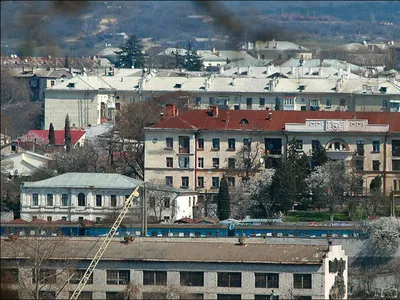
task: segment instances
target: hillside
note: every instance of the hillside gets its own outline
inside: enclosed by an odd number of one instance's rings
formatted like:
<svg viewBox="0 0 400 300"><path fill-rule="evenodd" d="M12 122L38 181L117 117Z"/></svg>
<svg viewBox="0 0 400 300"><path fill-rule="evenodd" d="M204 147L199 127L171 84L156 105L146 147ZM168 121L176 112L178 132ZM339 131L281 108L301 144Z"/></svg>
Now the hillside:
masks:
<svg viewBox="0 0 400 300"><path fill-rule="evenodd" d="M310 41L323 39L334 44L367 39L378 40L400 39L400 4L396 1L368 2L360 1L300 1L262 2L242 1L222 2L223 7L216 8L199 1L76 1L1 1L1 38L3 54L17 53L21 55L62 55L86 56L95 54L107 44L118 46L124 42L117 33L135 34L142 38L147 38L151 45L174 46L178 43L185 45L191 39L195 47L200 48L215 46L219 48L232 48L246 40L255 38L270 39L286 39L299 42L306 40ZM196 38L217 38L218 42L196 43ZM390 23L386 27L383 22Z"/></svg>

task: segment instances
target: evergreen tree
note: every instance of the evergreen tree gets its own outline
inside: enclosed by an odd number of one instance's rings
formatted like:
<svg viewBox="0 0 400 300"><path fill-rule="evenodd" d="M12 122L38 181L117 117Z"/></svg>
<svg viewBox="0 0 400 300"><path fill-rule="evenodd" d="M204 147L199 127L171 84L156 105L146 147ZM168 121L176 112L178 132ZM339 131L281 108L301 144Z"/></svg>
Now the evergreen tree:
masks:
<svg viewBox="0 0 400 300"><path fill-rule="evenodd" d="M320 166L324 164L328 161L328 157L325 149L318 141L318 145L312 150L311 167L314 168L318 166Z"/></svg>
<svg viewBox="0 0 400 300"><path fill-rule="evenodd" d="M116 63L116 67L123 68L143 68L145 63L145 55L141 52L143 51L143 47L140 42L140 41L136 35L132 35L128 40L125 45L126 46L121 47L122 51L118 51L114 52L118 55L118 60Z"/></svg>
<svg viewBox="0 0 400 300"><path fill-rule="evenodd" d="M190 42L188 44L186 55L184 61L184 66L187 71L200 71L202 68L202 62L201 57L197 55L196 51L194 51L192 46Z"/></svg>
<svg viewBox="0 0 400 300"><path fill-rule="evenodd" d="M70 152L72 145L71 134L70 129L70 125L69 116L67 113L65 120L64 135L64 139L65 147L67 152Z"/></svg>
<svg viewBox="0 0 400 300"><path fill-rule="evenodd" d="M55 136L54 127L52 123L50 123L49 128L49 132L48 136L49 144L50 145L54 146L55 144Z"/></svg>
<svg viewBox="0 0 400 300"><path fill-rule="evenodd" d="M217 213L219 220L224 220L229 218L230 216L230 198L227 179L226 179L225 175L220 179L220 184L217 201Z"/></svg>
<svg viewBox="0 0 400 300"><path fill-rule="evenodd" d="M277 207L281 210L285 212L291 210L294 204L297 200L296 179L294 175L296 171L291 163L284 162L276 170L272 178L272 182L270 188L270 197Z"/></svg>
<svg viewBox="0 0 400 300"><path fill-rule="evenodd" d="M381 192L382 180L381 176L377 175L374 179L371 180L370 187L370 191L372 194L376 194Z"/></svg>
<svg viewBox="0 0 400 300"><path fill-rule="evenodd" d="M69 58L68 54L66 54L64 64L64 68L69 68Z"/></svg>

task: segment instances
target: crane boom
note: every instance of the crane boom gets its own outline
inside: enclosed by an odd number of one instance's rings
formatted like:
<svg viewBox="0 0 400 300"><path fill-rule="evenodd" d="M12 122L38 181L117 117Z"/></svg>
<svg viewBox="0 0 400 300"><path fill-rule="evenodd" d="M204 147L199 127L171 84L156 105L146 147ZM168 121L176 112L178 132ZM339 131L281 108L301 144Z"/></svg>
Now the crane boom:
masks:
<svg viewBox="0 0 400 300"><path fill-rule="evenodd" d="M129 208L130 208L135 198L139 197L139 192L140 184L131 194L125 201L124 207L118 216L114 223L112 227L103 241L101 245L96 254L92 260L88 268L81 279L77 287L70 298L70 300L77 300L80 294L103 255L108 246L118 229Z"/></svg>

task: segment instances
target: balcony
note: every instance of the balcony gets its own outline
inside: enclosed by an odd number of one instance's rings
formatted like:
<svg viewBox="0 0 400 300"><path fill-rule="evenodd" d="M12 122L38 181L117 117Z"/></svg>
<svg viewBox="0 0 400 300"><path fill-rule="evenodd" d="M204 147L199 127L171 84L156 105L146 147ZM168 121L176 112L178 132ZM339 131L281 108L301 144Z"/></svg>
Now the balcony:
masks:
<svg viewBox="0 0 400 300"><path fill-rule="evenodd" d="M282 155L282 150L280 149L270 149L272 150L267 150L265 151L265 155Z"/></svg>

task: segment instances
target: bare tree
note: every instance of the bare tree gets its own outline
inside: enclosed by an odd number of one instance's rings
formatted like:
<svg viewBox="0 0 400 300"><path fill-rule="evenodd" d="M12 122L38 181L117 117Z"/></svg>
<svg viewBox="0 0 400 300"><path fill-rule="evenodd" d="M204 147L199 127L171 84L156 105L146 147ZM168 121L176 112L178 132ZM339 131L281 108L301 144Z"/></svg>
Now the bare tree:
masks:
<svg viewBox="0 0 400 300"><path fill-rule="evenodd" d="M163 220L163 215L167 213L172 221L175 215L176 209L176 198L178 195L172 188L167 186L159 180L153 180L145 183L147 207L149 211L154 218L158 221Z"/></svg>
<svg viewBox="0 0 400 300"><path fill-rule="evenodd" d="M9 242L5 242L2 246L2 269L5 268L15 276L14 286L18 289L19 297L25 299L31 299L56 298L64 289L68 283L69 279L68 268L71 268L74 262L73 254L69 253L64 256L60 256L60 251L65 243L65 239L61 237L52 237L50 238L41 236L43 230L47 230L45 226L39 226L33 229L35 231L34 236L17 238L17 236L13 236ZM52 263L57 261L57 265Z"/></svg>

